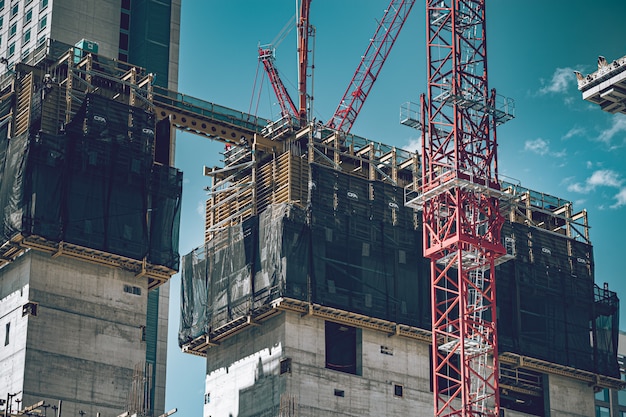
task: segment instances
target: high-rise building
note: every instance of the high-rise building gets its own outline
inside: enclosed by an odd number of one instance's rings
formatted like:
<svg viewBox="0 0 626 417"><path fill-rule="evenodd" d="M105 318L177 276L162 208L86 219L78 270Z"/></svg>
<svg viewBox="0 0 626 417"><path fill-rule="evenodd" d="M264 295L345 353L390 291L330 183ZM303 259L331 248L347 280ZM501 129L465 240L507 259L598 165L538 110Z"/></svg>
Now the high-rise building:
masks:
<svg viewBox="0 0 626 417"><path fill-rule="evenodd" d="M141 66L157 75L156 84L176 90L178 74L178 60L181 0L157 1L153 0L123 1L105 0L101 1L89 0L18 0L16 1L0 1L0 57L6 58L9 68L16 62L27 60L31 54L51 39L71 45L75 45L83 40L95 42L96 52L104 56Z"/></svg>
<svg viewBox="0 0 626 417"><path fill-rule="evenodd" d="M31 249L0 269L1 326L4 332L4 348L0 353L0 396L11 395L9 407L16 411L19 399L23 407L42 399L53 404L62 399L64 412L111 415L127 410L139 410L152 415L160 415L164 410L169 284L152 285L149 278L120 268L103 266L101 261L94 264L89 256L81 260L45 255ZM21 134L33 136L39 97L46 101L44 93L40 91L42 72L33 71L31 84L25 81L19 62L36 65L43 69L58 68L49 62L41 64L45 56L58 58L60 53L75 45L79 47L75 62L90 52L116 60L110 65L128 69L124 62L141 67L137 72L140 77L150 75L151 84L172 89L177 87L181 0L15 0L0 2L0 69L4 89L13 79L22 81L22 91L31 90L27 123ZM56 105L54 119L70 119L81 104L94 109L96 99L81 97L71 108ZM96 235L98 213L93 213L94 219L79 219L86 235ZM3 125L6 136L14 135L20 128L14 119ZM173 164L173 139L168 151L161 154L161 164ZM51 131L41 128L40 132L68 136L61 121ZM117 186L122 194L135 192L132 182ZM130 242L136 240L130 225L120 225ZM98 249L98 243L88 239L81 242L84 247ZM46 99L58 101L56 85ZM54 83L61 81L62 74L53 74ZM75 186L87 190L90 186L83 184ZM65 225L65 236L71 226ZM84 200L93 198L83 193ZM111 237L106 244L112 246Z"/></svg>

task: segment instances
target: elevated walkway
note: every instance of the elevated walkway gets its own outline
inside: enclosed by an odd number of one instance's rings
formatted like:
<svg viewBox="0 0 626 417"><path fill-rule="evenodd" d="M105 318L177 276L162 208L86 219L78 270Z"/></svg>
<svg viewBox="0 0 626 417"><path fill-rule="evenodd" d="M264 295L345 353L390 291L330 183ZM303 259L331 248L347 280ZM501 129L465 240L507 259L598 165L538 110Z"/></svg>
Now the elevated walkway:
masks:
<svg viewBox="0 0 626 417"><path fill-rule="evenodd" d="M179 129L234 145L246 143L251 144L254 134L259 134L270 121L255 116L183 94L152 85L152 105L159 120L169 116L171 125Z"/></svg>

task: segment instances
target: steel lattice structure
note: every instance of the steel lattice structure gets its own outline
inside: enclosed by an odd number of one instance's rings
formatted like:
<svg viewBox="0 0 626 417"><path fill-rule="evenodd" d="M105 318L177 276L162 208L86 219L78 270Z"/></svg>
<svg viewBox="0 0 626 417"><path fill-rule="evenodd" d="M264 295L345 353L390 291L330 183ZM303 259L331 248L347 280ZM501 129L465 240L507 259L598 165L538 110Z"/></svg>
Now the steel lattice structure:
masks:
<svg viewBox="0 0 626 417"><path fill-rule="evenodd" d="M274 50L271 46L267 46L263 47L259 47L259 59L263 65L264 69L268 76L270 82L278 101L281 111L281 117L283 118L296 117L299 113L293 101L289 95L284 84L281 79L277 70L274 64L275 59Z"/></svg>
<svg viewBox="0 0 626 417"><path fill-rule="evenodd" d="M428 89L423 118L422 181L419 205L423 210L424 234L424 253L431 261L431 298L432 306L434 415L439 416L498 416L499 407L496 321L495 260L506 251L500 241L500 231L504 220L499 211L499 187L497 179L497 153L495 128L499 115L495 110L495 93L488 90L485 24L485 0L429 0L427 8L427 45Z"/></svg>

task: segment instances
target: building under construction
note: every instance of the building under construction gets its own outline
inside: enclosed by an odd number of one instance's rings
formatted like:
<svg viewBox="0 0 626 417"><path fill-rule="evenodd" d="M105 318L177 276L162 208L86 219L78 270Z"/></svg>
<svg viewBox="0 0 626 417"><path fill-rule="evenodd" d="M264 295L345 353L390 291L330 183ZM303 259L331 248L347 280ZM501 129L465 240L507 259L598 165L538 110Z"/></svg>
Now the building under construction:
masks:
<svg viewBox="0 0 626 417"><path fill-rule="evenodd" d="M28 62L16 64L0 84L0 202L2 225L0 284L0 327L4 332L4 348L0 353L0 393L19 393L24 405L43 400L70 414L117 415L124 411L148 415L158 415L163 361L146 362L147 351L158 357L158 341L146 325L150 296L182 267L182 316L178 343L185 352L206 358L205 416L348 416L433 415L431 262L424 255L422 212L411 205L423 182L420 155L350 134L333 127L288 116L275 123L159 87L146 69L95 54L93 50L48 41L39 45ZM499 259L494 279L498 282L497 321L499 402L506 416L593 416L595 391L623 388L617 354L619 302L615 293L595 283L593 254L586 211L575 211L570 202L513 184L501 183L504 223L501 241L507 253ZM223 166L204 168L210 180L204 244L178 261L178 229L182 174L171 166L173 146L172 127L224 142ZM463 367L452 364L439 371L439 388L458 377ZM412 127L420 126L420 116L406 108L401 122Z"/></svg>
<svg viewBox="0 0 626 417"><path fill-rule="evenodd" d="M575 211L572 202L497 180L494 128L512 117L507 100L499 103L495 94L486 87L486 49L484 43L484 2L427 2L428 96L418 107L404 106L400 122L422 131L423 149L421 155L350 134L349 129L379 70L387 54L378 54L387 34L400 30L395 17L385 24L390 9L403 20L413 2L393 0L376 32L333 119L326 124L308 121L305 102L296 107L286 93L263 47L259 54L281 105L283 119L268 125L250 126L248 116L226 123L240 142L227 141L222 166L204 169L212 181L206 206L205 244L182 258L182 316L178 342L184 351L207 358L204 416L351 416L355 415L482 416L488 415L585 416L595 415L594 394L605 388L622 389L617 357L619 300L614 292L595 283L593 254L586 211ZM307 69L308 2L303 0L298 22L299 84L305 84ZM306 97L306 88L299 88L299 99ZM453 30L455 22L465 29Z"/></svg>
<svg viewBox="0 0 626 417"><path fill-rule="evenodd" d="M257 136L248 146L232 147L224 153L224 166L204 170L213 180L206 208L206 243L183 258L182 317L179 342L184 351L207 357L207 384L205 415L365 415L385 415L432 414L429 376L430 310L428 262L422 255L420 213L404 206L405 196L419 180L419 162L412 152L312 125L272 142L271 148ZM586 212L575 212L570 202L511 184L502 184L511 199L503 234L509 260L497 266L501 402L511 415L592 415L594 388L620 387L617 353L617 319L619 304L616 294L594 283L592 246L589 240Z"/></svg>

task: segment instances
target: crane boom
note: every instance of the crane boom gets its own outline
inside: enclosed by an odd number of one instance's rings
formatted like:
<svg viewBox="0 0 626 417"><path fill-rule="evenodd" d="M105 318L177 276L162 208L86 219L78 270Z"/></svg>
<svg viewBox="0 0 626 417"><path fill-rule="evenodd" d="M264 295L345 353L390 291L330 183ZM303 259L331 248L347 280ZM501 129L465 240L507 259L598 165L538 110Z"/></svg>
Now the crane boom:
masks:
<svg viewBox="0 0 626 417"><path fill-rule="evenodd" d="M270 82L278 101L281 111L281 117L283 118L294 117L299 114L297 109L292 99L288 93L283 82L282 81L274 64L275 58L274 49L270 46L259 47L259 59L263 65L264 69L268 76Z"/></svg>
<svg viewBox="0 0 626 417"><path fill-rule="evenodd" d="M367 97L373 86L392 47L416 0L392 0L385 12L354 74L333 116L326 124L329 127L348 133L351 129Z"/></svg>

